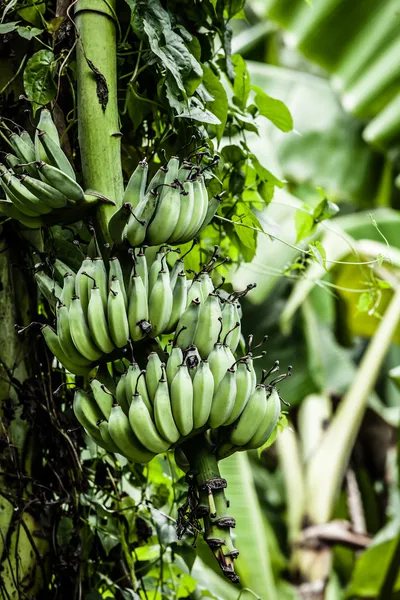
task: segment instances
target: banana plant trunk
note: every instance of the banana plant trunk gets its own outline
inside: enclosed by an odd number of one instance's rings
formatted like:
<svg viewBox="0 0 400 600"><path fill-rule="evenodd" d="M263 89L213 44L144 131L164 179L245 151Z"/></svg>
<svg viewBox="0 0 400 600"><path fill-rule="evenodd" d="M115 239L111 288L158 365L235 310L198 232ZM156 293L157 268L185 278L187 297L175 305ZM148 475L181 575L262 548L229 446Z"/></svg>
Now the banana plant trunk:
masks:
<svg viewBox="0 0 400 600"><path fill-rule="evenodd" d="M12 228L9 224L0 228L0 320L2 325L0 329L0 438L1 442L0 463L0 590L3 598L34 598L46 581L50 536L43 526L46 520L43 508L39 507L32 483L32 476L35 465L35 457L42 455L35 452L35 434L26 417L33 394L36 402L40 402L41 379L35 348L30 339L20 337L15 330L15 324L26 325L36 313L36 287L29 271L23 268L30 262L28 256Z"/></svg>

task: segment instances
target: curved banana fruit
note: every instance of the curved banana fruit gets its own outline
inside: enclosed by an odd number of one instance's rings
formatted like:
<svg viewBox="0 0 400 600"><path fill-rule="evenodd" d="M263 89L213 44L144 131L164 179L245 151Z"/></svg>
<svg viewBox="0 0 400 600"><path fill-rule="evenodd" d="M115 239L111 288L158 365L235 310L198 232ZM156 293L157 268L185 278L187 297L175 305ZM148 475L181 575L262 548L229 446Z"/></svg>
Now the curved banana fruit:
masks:
<svg viewBox="0 0 400 600"><path fill-rule="evenodd" d="M110 336L100 290L97 285L92 288L88 307L88 322L91 335L97 347L105 354L111 353L115 348Z"/></svg>
<svg viewBox="0 0 400 600"><path fill-rule="evenodd" d="M192 182L194 199L192 214L189 226L185 234L181 239L181 243L184 243L194 238L195 237L202 222L202 218L204 211L205 203L205 199L203 193L203 189L198 177Z"/></svg>
<svg viewBox="0 0 400 600"><path fill-rule="evenodd" d="M92 393L97 405L104 416L108 420L110 415L114 400L113 396L109 390L97 379L92 379L90 382Z"/></svg>
<svg viewBox="0 0 400 600"><path fill-rule="evenodd" d="M92 259L90 257L86 257L83 261L76 275L75 282L75 286L76 294L80 299L80 300L84 314L87 315L89 301L90 295L91 284L92 280L89 277L93 277L94 268Z"/></svg>
<svg viewBox="0 0 400 600"><path fill-rule="evenodd" d="M111 436L109 429L108 423L105 419L99 422L98 427L105 449L109 452L120 453L120 451L118 447Z"/></svg>
<svg viewBox="0 0 400 600"><path fill-rule="evenodd" d="M253 385L250 371L245 361L241 361L238 365L236 372L236 393L235 402L230 416L224 423L225 426L232 424L240 416L244 409L255 386Z"/></svg>
<svg viewBox="0 0 400 600"><path fill-rule="evenodd" d="M229 418L235 404L236 390L236 373L234 368L228 368L219 385L215 389L208 423L211 428L217 428L224 424Z"/></svg>
<svg viewBox="0 0 400 600"><path fill-rule="evenodd" d="M171 444L173 444L178 441L180 437L180 433L175 423L172 412L170 394L168 384L165 373L165 369L163 364L162 369L162 374L158 382L154 398L154 414L156 427L161 436Z"/></svg>
<svg viewBox="0 0 400 600"><path fill-rule="evenodd" d="M24 186L20 179L8 172L2 172L1 177L1 185L6 195L16 206L20 210L29 216L36 216L51 213L51 207L35 194Z"/></svg>
<svg viewBox="0 0 400 600"><path fill-rule="evenodd" d="M264 417L256 432L246 445L246 449L256 449L263 446L267 441L278 423L281 410L281 403L278 391L274 387L267 396L267 404Z"/></svg>
<svg viewBox="0 0 400 600"><path fill-rule="evenodd" d="M68 205L69 200L67 196L47 183L41 180L33 178L28 175L23 175L21 178L21 183L46 206L53 208L62 208Z"/></svg>
<svg viewBox="0 0 400 600"><path fill-rule="evenodd" d="M75 172L70 162L58 143L46 131L42 130L38 132L38 136L46 154L50 164L58 169L68 176L73 180L76 180Z"/></svg>
<svg viewBox="0 0 400 600"><path fill-rule="evenodd" d="M156 454L151 452L144 448L135 435L132 430L129 421L129 419L124 413L120 406L113 406L108 423L109 432L120 453L135 462L144 463L150 462Z"/></svg>
<svg viewBox="0 0 400 600"><path fill-rule="evenodd" d="M80 388L76 388L74 395L73 406L73 410L76 417L79 422L90 434L94 433L95 435L99 433L97 426L98 421L104 418L102 413L93 398Z"/></svg>
<svg viewBox="0 0 400 600"><path fill-rule="evenodd" d="M98 360L102 356L102 352L98 349L93 340L88 326L85 317L79 297L75 296L72 299L69 311L69 322L72 339L76 348L84 357L93 362Z"/></svg>
<svg viewBox="0 0 400 600"><path fill-rule="evenodd" d="M175 286L173 288L173 298L171 315L167 326L165 332L171 332L175 330L178 324L179 320L181 316L185 311L187 306L187 283L185 271L181 271L178 275Z"/></svg>
<svg viewBox="0 0 400 600"><path fill-rule="evenodd" d="M148 358L145 376L146 384L150 400L154 405L154 399L155 395L158 385L163 373L162 368L162 364L161 360L156 352L151 352Z"/></svg>
<svg viewBox="0 0 400 600"><path fill-rule="evenodd" d="M214 286L211 278L208 272L206 271L201 271L198 278L201 284L202 298L207 299L209 295L214 293Z"/></svg>
<svg viewBox="0 0 400 600"><path fill-rule="evenodd" d="M182 436L188 435L193 430L193 384L186 365L181 365L172 382L170 390L172 411L174 420L178 429Z"/></svg>
<svg viewBox="0 0 400 600"><path fill-rule="evenodd" d="M129 365L125 382L126 398L129 405L131 405L133 396L135 392L139 392L143 401L151 414L153 413L153 408L149 398L145 378L137 363L133 363Z"/></svg>
<svg viewBox="0 0 400 600"><path fill-rule="evenodd" d="M116 390L116 401L121 407L126 416L127 414L128 416L130 403L128 403L126 389L126 379L127 373L122 373L117 385Z"/></svg>
<svg viewBox="0 0 400 600"><path fill-rule="evenodd" d="M232 365L234 362L234 358L232 362L226 353L222 343L217 342L214 347L208 358L209 365L214 379L215 389L217 390L219 385L221 382L227 371Z"/></svg>
<svg viewBox="0 0 400 600"><path fill-rule="evenodd" d="M137 391L133 396L131 405L129 411L129 422L134 433L144 447L150 451L156 453L161 453L166 451L169 447L170 443L163 439L158 432L149 411L144 403L140 394Z"/></svg>
<svg viewBox="0 0 400 600"><path fill-rule="evenodd" d="M109 329L112 340L118 349L127 345L129 337L129 327L124 300L119 280L114 275L111 279L107 305L107 317Z"/></svg>
<svg viewBox="0 0 400 600"><path fill-rule="evenodd" d="M158 278L158 274L163 267L163 260L166 255L165 249L164 251L165 246L162 246L157 252L152 263L148 272L148 289L150 293L154 286ZM165 263L165 268L168 268Z"/></svg>
<svg viewBox="0 0 400 600"><path fill-rule="evenodd" d="M65 355L77 365L87 366L91 364L92 361L84 357L76 348L73 342L70 330L69 315L69 311L66 305L59 304L56 311L57 317L57 333L61 348Z"/></svg>
<svg viewBox="0 0 400 600"><path fill-rule="evenodd" d="M182 365L184 359L182 349L178 346L173 346L170 354L167 361L166 366L166 373L168 384L170 387L173 380L178 371L180 365Z"/></svg>
<svg viewBox="0 0 400 600"><path fill-rule="evenodd" d="M45 298L49 302L50 306L54 308L61 298L62 294L62 288L52 279L48 275L42 271L37 271L35 274L35 279L40 291Z"/></svg>
<svg viewBox="0 0 400 600"><path fill-rule="evenodd" d="M68 371L76 375L82 375L87 376L90 372L91 368L80 365L73 363L71 359L63 352L59 339L56 333L49 325L42 326L41 332L45 340L48 347L52 353L57 359L65 368Z"/></svg>
<svg viewBox="0 0 400 600"><path fill-rule="evenodd" d="M131 277L131 288L129 297L128 316L128 322L131 339L135 342L139 341L142 339L152 331L152 326L149 321L149 310L147 293L141 277L136 274Z"/></svg>
<svg viewBox="0 0 400 600"><path fill-rule="evenodd" d="M217 341L219 332L219 326L221 315L221 310L219 297L215 294L209 294L208 298L201 307L199 319L200 324L197 328L194 339L194 343L197 347L201 357L206 358L210 355Z"/></svg>
<svg viewBox="0 0 400 600"><path fill-rule="evenodd" d="M156 283L150 293L149 300L149 318L152 328L150 335L152 337L156 337L165 331L169 323L171 317L173 302L173 295L170 283L169 273L163 269L159 273Z"/></svg>
<svg viewBox="0 0 400 600"><path fill-rule="evenodd" d="M132 207L130 203L124 203L120 208L115 211L110 220L108 224L108 228L110 236L112 240L115 244L121 245L124 241L128 222L130 218L132 211Z"/></svg>
<svg viewBox="0 0 400 600"><path fill-rule="evenodd" d="M145 195L132 212L127 224L126 233L126 237L130 244L134 247L141 245L146 237L146 229L150 220L153 216L157 203L158 195L156 192L150 191Z"/></svg>
<svg viewBox="0 0 400 600"><path fill-rule="evenodd" d="M140 161L131 176L126 186L123 198L123 203L130 203L134 209L137 206L144 196L146 187L148 168L148 164L145 159Z"/></svg>
<svg viewBox="0 0 400 600"><path fill-rule="evenodd" d="M264 418L267 404L266 399L266 389L264 385L259 384L251 395L242 413L237 421L233 426L229 436L229 440L233 445L240 446L246 445L256 433L260 425Z"/></svg>
<svg viewBox="0 0 400 600"><path fill-rule="evenodd" d="M190 224L194 202L194 196L193 183L190 181L183 181L183 191L180 192L180 207L178 220L173 231L168 240L168 243L179 243L184 236Z"/></svg>
<svg viewBox="0 0 400 600"><path fill-rule="evenodd" d="M189 306L193 300L198 299L202 304L205 300L205 299L203 295L203 290L201 282L197 279L193 279L191 284L188 290L187 297L187 306Z"/></svg>
<svg viewBox="0 0 400 600"><path fill-rule="evenodd" d="M92 283L89 282L89 288L93 288L95 284L99 289L102 302L105 310L107 310L108 296L108 291L111 286L111 283L113 280L111 276L110 281L110 285L109 285L106 267L105 268L104 260L100 257L95 257L92 264L93 268L92 276L93 278ZM124 296L124 291L121 290L124 288L123 278L120 282L121 292Z"/></svg>
<svg viewBox="0 0 400 600"><path fill-rule="evenodd" d="M60 145L58 131L53 121L50 111L46 109L42 109L40 113L40 118L35 133L34 145L35 149L35 155L36 161L40 161L49 162L49 159L45 151L43 146L40 141L39 131L45 131L53 140L57 145Z"/></svg>
<svg viewBox="0 0 400 600"><path fill-rule="evenodd" d="M203 360L199 366L193 380L193 416L194 430L203 427L207 422L209 418L214 394L214 379L207 361Z"/></svg>
<svg viewBox="0 0 400 600"><path fill-rule="evenodd" d="M125 307L127 310L128 304L128 297L126 291L124 282L124 278L122 268L119 260L115 255L109 259L109 268L108 287L110 286L113 275L120 281L120 285L122 294L124 298ZM107 299L107 294L106 297Z"/></svg>
<svg viewBox="0 0 400 600"><path fill-rule="evenodd" d="M155 214L146 231L146 239L149 244L153 245L157 245L161 244L170 238L175 228L179 218L180 208L180 188L178 184L173 183L167 188L162 190Z"/></svg>
<svg viewBox="0 0 400 600"><path fill-rule="evenodd" d="M40 162L38 165L39 173L44 181L46 182L56 190L60 192L68 198L71 202L78 203L84 201L84 192L80 185L76 181L67 174L58 168L44 162Z"/></svg>
<svg viewBox="0 0 400 600"><path fill-rule="evenodd" d="M9 141L15 153L20 160L20 162L25 164L27 166L24 167L29 174L33 177L37 177L38 175L37 170L34 164L26 164L29 163L35 163L36 160L34 146L29 135L26 131L23 131L19 134L14 133L9 136Z"/></svg>
<svg viewBox="0 0 400 600"><path fill-rule="evenodd" d="M148 272L147 261L145 256L145 252L143 247L139 248L139 252L136 256L135 263L137 275L141 278L146 290L147 296L149 293L149 285Z"/></svg>
<svg viewBox="0 0 400 600"><path fill-rule="evenodd" d="M176 330L176 333L174 339L174 344L179 346L183 351L192 345L193 345L199 319L200 309L200 301L195 298L180 317Z"/></svg>

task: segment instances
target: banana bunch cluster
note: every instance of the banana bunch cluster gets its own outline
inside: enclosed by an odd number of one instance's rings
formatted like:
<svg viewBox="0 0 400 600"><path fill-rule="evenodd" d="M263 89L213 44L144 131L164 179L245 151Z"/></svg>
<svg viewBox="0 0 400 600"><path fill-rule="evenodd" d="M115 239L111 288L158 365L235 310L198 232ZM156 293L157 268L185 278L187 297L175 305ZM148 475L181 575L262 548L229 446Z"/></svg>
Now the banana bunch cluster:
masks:
<svg viewBox="0 0 400 600"><path fill-rule="evenodd" d="M203 170L200 166L188 161L180 162L177 157L172 157L166 166L159 169L149 183L147 183L147 164L145 160L140 162L131 177L124 192L123 205L113 216L109 224L110 235L116 245L121 244L126 239L133 248L144 244L155 246L167 243L173 245L185 243L195 238L212 220L221 202L221 197L217 195L209 200Z"/></svg>
<svg viewBox="0 0 400 600"><path fill-rule="evenodd" d="M173 346L166 362L162 362L157 353L150 353L145 371L141 370L137 363L130 364L126 372L120 377L114 394L96 378L90 381L91 393L76 389L74 400L75 415L85 429L99 445L112 452L117 452L136 462L148 462L157 454L177 446L188 438L208 429L212 430L211 435L220 450L219 459L239 449L251 449L260 447L265 443L276 426L280 413L280 398L275 385L289 374L280 376L266 384L267 377L279 368L277 364L268 372L264 373L261 383L257 386L252 353L235 362L229 348L219 344L208 360L202 361L195 345L184 352L177 346Z"/></svg>
<svg viewBox="0 0 400 600"><path fill-rule="evenodd" d="M35 132L35 137L33 141L28 132L21 129L19 133L12 133L9 137L9 142L14 152L4 156L8 167L0 163L0 183L7 199L0 200L0 214L18 220L27 227L38 228L46 223L46 216L69 207L86 205L95 203L102 197L94 192L85 193L78 183L72 166L67 157L61 148L57 129L48 110L42 109L38 126Z"/></svg>
<svg viewBox="0 0 400 600"><path fill-rule="evenodd" d="M36 280L41 291L50 302L55 301L57 326L55 331L47 324L41 330L52 353L71 372L78 375L87 374L97 361L110 359L112 353L127 346L129 340L136 343L147 337L153 338L176 331L175 344L184 351L195 344L200 357L205 358L211 353L217 341L222 340L221 346L230 350L229 362L234 363L233 354L240 340L240 326L238 297L242 292L223 299L215 293L209 270L212 266L212 261L192 280L187 279L183 266L183 259L178 259L170 271L166 260L167 254L172 249L162 247L148 270L144 249L140 248L134 258L132 269L126 282L119 259L113 256L108 263L108 271L102 258L85 258L76 274L59 260L55 264L63 278L63 288L42 271L36 272Z"/></svg>

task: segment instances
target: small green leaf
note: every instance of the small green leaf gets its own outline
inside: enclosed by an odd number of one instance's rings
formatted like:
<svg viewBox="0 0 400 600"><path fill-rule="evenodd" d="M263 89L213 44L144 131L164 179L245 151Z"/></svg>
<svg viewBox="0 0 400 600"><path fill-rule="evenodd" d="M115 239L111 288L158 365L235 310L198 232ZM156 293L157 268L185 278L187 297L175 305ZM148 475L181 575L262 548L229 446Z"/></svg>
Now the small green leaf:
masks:
<svg viewBox="0 0 400 600"><path fill-rule="evenodd" d="M315 228L315 224L313 216L309 213L304 211L304 209L298 209L295 214L295 221L296 231L297 235L296 242L297 243L306 238L310 236Z"/></svg>
<svg viewBox="0 0 400 600"><path fill-rule="evenodd" d="M53 71L55 64L55 58L53 52L46 50L40 50L31 56L25 68L23 78L25 91L29 99L33 101L33 109L34 115L40 106L46 104L54 99L57 90L55 82L53 78Z"/></svg>
<svg viewBox="0 0 400 600"><path fill-rule="evenodd" d="M40 29L35 27L31 27L27 26L28 27L18 27L17 29L17 33L22 37L29 40L39 35L43 32L43 29Z"/></svg>
<svg viewBox="0 0 400 600"><path fill-rule="evenodd" d="M16 29L17 29L19 21L15 21L17 22L12 22L4 23L0 24L0 35L4 35L13 31Z"/></svg>
<svg viewBox="0 0 400 600"><path fill-rule="evenodd" d="M293 120L289 110L283 102L269 96L259 87L255 85L252 85L252 89L257 93L254 100L259 110L260 114L269 120L281 130L285 132L291 131L293 128Z"/></svg>
<svg viewBox="0 0 400 600"><path fill-rule="evenodd" d="M377 281L379 288L384 289L391 289L392 285L387 281L378 279Z"/></svg>
<svg viewBox="0 0 400 600"><path fill-rule="evenodd" d="M26 21L32 24L33 26L38 27L43 24L42 17L46 9L46 2L41 2L34 3L27 6L18 10L17 12L19 16Z"/></svg>
<svg viewBox="0 0 400 600"><path fill-rule="evenodd" d="M198 107L191 108L177 115L176 114L176 118L186 118L191 119L205 123L215 125L220 125L221 123L217 116L207 109L196 106Z"/></svg>
<svg viewBox="0 0 400 600"><path fill-rule="evenodd" d="M363 292L360 296L357 305L357 314L364 313L368 313L368 312L373 304L374 303L374 299L373 295L369 292Z"/></svg>
<svg viewBox="0 0 400 600"><path fill-rule="evenodd" d="M339 211L339 207L334 203L325 198L314 208L313 215L315 222L320 222L328 219L336 215Z"/></svg>
<svg viewBox="0 0 400 600"><path fill-rule="evenodd" d="M309 250L311 254L320 265L326 270L326 253L325 249L322 244L318 239L317 241L309 243Z"/></svg>
<svg viewBox="0 0 400 600"><path fill-rule="evenodd" d="M232 56L232 60L234 67L235 73L234 84L233 86L236 103L243 111L246 106L251 87L249 73L248 73L245 60L239 55Z"/></svg>

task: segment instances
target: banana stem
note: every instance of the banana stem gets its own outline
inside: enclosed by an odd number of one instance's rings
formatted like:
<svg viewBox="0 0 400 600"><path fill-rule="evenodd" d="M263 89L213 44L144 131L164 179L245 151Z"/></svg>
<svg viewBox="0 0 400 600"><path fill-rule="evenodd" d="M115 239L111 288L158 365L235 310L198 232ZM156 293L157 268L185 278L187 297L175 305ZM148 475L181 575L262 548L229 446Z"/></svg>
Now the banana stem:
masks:
<svg viewBox="0 0 400 600"><path fill-rule="evenodd" d="M213 446L204 435L195 438L195 443L192 439L183 445L183 449L190 463L191 471L195 476L200 502L196 514L203 517L204 525L204 538L212 551L224 575L234 583L239 583L239 576L235 573L233 560L239 555L233 544L230 529L235 526L235 520L227 515L227 510L229 503L225 496L226 480L221 477Z"/></svg>
<svg viewBox="0 0 400 600"><path fill-rule="evenodd" d="M78 109L79 138L82 167L85 187L93 189L114 201L116 206L100 204L96 210L97 231L101 243L111 242L107 226L112 215L122 204L123 190L123 181L121 161L121 144L119 126L117 95L117 78L115 0L108 2L100 0L78 0L75 9L75 20L79 36L77 46Z"/></svg>

